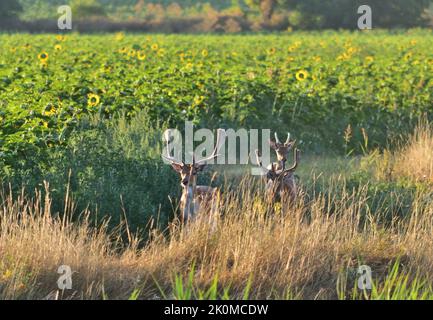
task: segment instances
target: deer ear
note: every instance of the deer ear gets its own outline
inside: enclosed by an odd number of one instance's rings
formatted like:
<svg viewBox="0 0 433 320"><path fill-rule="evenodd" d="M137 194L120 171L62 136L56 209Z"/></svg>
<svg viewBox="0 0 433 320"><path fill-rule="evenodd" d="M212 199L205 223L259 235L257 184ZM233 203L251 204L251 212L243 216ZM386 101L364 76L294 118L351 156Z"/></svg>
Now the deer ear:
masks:
<svg viewBox="0 0 433 320"><path fill-rule="evenodd" d="M196 165L195 170L196 168L196 172L200 172L203 171L206 166L206 164L198 164L200 165Z"/></svg>
<svg viewBox="0 0 433 320"><path fill-rule="evenodd" d="M275 150L277 149L277 145L276 142L275 142L271 140L269 140L270 147Z"/></svg>
<svg viewBox="0 0 433 320"><path fill-rule="evenodd" d="M286 147L292 149L296 142L296 140L293 140L287 143L285 143L285 145Z"/></svg>
<svg viewBox="0 0 433 320"><path fill-rule="evenodd" d="M173 163L171 163L172 168L177 172L180 173L182 171L183 167L181 164Z"/></svg>

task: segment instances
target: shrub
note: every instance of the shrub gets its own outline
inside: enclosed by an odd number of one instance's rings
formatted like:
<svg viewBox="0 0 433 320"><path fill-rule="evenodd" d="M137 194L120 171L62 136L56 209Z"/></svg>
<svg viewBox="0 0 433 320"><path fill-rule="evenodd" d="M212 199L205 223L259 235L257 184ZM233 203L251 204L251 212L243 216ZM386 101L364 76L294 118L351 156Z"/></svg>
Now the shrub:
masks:
<svg viewBox="0 0 433 320"><path fill-rule="evenodd" d="M78 128L73 131L66 148L60 147L51 149L44 159L37 155L26 163L29 165L33 163L34 167L23 166L15 170L11 170L5 180L18 188L23 185L30 191L42 185L43 180L49 181L53 198L53 211L61 211L64 205L63 201L68 185L73 198L77 199L77 212L89 207L99 219L109 214L113 226L118 224L123 217L123 210L132 229L145 226L151 217L158 218L164 224L174 214L168 196L178 199L180 188L175 188L178 184L178 178L171 168L162 162L160 156L161 127L152 125L146 113L140 113L131 121L122 115L118 119L104 120L97 116L82 121Z"/></svg>
<svg viewBox="0 0 433 320"><path fill-rule="evenodd" d="M72 3L71 7L72 9L73 15L80 19L82 18L96 16L105 16L105 11L103 6L96 0L74 0Z"/></svg>
<svg viewBox="0 0 433 320"><path fill-rule="evenodd" d="M16 0L2 0L0 3L0 18L11 18L16 16L22 11L22 7L18 1Z"/></svg>

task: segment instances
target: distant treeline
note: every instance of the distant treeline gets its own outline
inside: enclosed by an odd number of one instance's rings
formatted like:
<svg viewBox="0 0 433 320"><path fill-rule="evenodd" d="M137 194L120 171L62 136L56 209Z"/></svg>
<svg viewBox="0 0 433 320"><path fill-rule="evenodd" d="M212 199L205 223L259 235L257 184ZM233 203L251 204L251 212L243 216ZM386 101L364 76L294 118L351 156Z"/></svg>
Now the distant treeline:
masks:
<svg viewBox="0 0 433 320"><path fill-rule="evenodd" d="M247 31L276 31L296 29L356 29L359 16L358 9L360 5L368 4L372 8L373 20L373 28L405 28L433 26L433 0L270 0L211 0L203 1L181 0L173 1L167 0L40 0L0 0L0 28L4 30L36 32L57 32L58 6L68 4L72 7L73 29L82 32L139 31L162 32L222 32L231 33Z"/></svg>

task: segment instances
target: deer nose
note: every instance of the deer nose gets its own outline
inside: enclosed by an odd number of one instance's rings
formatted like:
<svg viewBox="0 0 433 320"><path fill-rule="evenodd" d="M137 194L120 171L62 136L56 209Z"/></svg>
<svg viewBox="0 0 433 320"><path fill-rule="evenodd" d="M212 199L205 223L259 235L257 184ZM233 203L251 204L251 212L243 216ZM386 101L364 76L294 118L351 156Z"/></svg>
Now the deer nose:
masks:
<svg viewBox="0 0 433 320"><path fill-rule="evenodd" d="M188 184L188 180L182 180L182 185L187 186Z"/></svg>

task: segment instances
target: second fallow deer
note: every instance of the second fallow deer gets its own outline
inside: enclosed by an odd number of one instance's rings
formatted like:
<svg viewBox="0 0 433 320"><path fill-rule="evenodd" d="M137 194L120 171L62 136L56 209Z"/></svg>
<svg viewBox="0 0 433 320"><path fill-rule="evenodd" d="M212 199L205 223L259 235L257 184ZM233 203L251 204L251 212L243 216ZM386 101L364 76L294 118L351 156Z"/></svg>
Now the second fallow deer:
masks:
<svg viewBox="0 0 433 320"><path fill-rule="evenodd" d="M256 150L256 156L258 165L266 172L266 192L267 200L271 203L279 201L284 202L288 201L291 202L295 201L298 193L296 181L294 173L297 168L299 164L300 156L300 151L295 148L294 163L290 168L286 169L277 169L276 164L271 164L271 169L264 167L258 150Z"/></svg>

